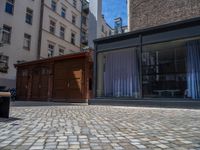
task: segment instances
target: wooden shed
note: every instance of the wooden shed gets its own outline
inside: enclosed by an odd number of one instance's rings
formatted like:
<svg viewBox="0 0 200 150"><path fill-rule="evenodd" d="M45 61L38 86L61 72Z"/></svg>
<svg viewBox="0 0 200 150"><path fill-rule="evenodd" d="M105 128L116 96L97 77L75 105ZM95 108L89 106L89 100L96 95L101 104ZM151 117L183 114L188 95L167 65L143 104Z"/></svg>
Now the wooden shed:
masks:
<svg viewBox="0 0 200 150"><path fill-rule="evenodd" d="M45 101L51 101L74 102L87 102L91 98L92 94L92 73L93 65L90 53L88 52L83 52L81 53L71 54L47 59L43 59L39 60L15 65L17 69L17 81L16 85L17 95L17 100Z"/></svg>

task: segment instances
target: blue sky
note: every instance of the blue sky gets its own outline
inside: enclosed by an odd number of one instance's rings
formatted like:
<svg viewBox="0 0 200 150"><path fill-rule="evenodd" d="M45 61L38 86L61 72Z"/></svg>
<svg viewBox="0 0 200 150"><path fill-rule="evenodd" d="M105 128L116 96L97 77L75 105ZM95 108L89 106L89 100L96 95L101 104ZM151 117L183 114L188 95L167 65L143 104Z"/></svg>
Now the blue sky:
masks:
<svg viewBox="0 0 200 150"><path fill-rule="evenodd" d="M114 19L118 17L122 17L123 21L123 25L127 25L127 11L126 0L102 0L103 9L103 13L108 24L112 27L114 27Z"/></svg>

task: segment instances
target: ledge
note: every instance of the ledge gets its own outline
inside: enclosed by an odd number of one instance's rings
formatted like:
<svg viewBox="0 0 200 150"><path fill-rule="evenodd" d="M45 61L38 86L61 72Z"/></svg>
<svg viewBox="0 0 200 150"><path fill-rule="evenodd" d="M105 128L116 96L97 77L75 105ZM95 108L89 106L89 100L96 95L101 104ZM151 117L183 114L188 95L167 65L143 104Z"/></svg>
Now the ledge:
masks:
<svg viewBox="0 0 200 150"><path fill-rule="evenodd" d="M89 101L89 105L106 105L119 106L123 106L140 107L151 107L168 108L178 108L195 109L200 109L200 101L196 100L182 99L149 99L133 100L129 100L123 99L125 100L109 99L92 99L90 100Z"/></svg>
<svg viewBox="0 0 200 150"><path fill-rule="evenodd" d="M10 97L11 96L10 92L0 92L0 97Z"/></svg>

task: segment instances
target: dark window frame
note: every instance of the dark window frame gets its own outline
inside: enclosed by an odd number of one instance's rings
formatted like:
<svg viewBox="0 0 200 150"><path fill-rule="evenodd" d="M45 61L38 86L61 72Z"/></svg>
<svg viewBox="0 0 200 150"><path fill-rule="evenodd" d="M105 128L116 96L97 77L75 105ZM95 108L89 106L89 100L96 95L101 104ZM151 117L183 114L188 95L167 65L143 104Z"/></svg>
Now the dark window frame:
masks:
<svg viewBox="0 0 200 150"><path fill-rule="evenodd" d="M29 50L31 49L31 35L30 34L24 33L24 44L23 44L23 47L24 49ZM26 42L28 42L26 43ZM27 45L26 45L27 44Z"/></svg>
<svg viewBox="0 0 200 150"><path fill-rule="evenodd" d="M2 42L7 44L11 44L11 37L12 31L12 27L9 26L4 24L3 26L2 35Z"/></svg>
<svg viewBox="0 0 200 150"><path fill-rule="evenodd" d="M5 7L5 12L12 15L14 14L14 7L15 1L13 0L6 0Z"/></svg>
<svg viewBox="0 0 200 150"><path fill-rule="evenodd" d="M33 10L29 8L26 8L26 17L25 22L28 24L32 25L33 19Z"/></svg>

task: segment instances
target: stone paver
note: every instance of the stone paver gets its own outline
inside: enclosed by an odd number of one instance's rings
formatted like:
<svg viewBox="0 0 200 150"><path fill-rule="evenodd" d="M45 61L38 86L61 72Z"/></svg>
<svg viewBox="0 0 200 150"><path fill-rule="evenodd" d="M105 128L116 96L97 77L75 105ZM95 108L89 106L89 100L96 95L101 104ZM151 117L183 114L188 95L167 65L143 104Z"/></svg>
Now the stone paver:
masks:
<svg viewBox="0 0 200 150"><path fill-rule="evenodd" d="M28 149L35 150L47 149L50 150L60 149L62 150L69 149L91 150L89 149L99 150L103 149L108 150L112 149L117 150L152 149L163 150L178 149L182 150L187 149L200 149L200 110L152 108L146 108L103 106L40 106L36 107L11 107L11 117L18 118L18 120L12 119L11 121L7 121L0 119L0 149L11 150L15 149L22 150Z"/></svg>

